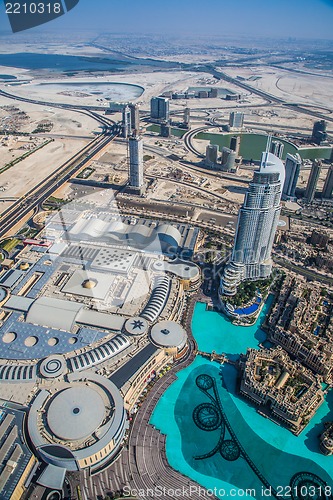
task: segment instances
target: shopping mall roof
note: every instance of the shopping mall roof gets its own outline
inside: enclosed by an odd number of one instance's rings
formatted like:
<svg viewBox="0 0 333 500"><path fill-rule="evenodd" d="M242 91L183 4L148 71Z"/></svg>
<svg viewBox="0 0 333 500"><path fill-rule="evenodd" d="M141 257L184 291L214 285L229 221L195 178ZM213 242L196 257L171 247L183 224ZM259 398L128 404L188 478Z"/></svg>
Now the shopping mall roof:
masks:
<svg viewBox="0 0 333 500"><path fill-rule="evenodd" d="M34 301L35 300L27 297L26 297L14 295L11 295L7 302L2 306L6 309L7 309L15 311L28 312L29 308L30 308Z"/></svg>
<svg viewBox="0 0 333 500"><path fill-rule="evenodd" d="M64 481L66 473L66 469L49 464L38 478L37 483L47 488L54 490L62 490Z"/></svg>
<svg viewBox="0 0 333 500"><path fill-rule="evenodd" d="M88 270L76 270L67 282L62 288L62 292L65 293L97 299L104 300L113 282L114 278L112 275ZM88 286L89 282L95 286Z"/></svg>
<svg viewBox="0 0 333 500"><path fill-rule="evenodd" d="M154 344L165 348L172 347L176 347L180 349L186 344L187 339L187 335L185 331L181 325L173 321L160 321L153 326L151 330L151 338Z"/></svg>
<svg viewBox="0 0 333 500"><path fill-rule="evenodd" d="M78 314L75 320L77 323L114 331L121 331L122 328L125 322L125 318L119 315L109 313L105 313L88 309L81 309Z"/></svg>
<svg viewBox="0 0 333 500"><path fill-rule="evenodd" d="M74 324L77 313L83 306L82 304L48 297L37 298L28 311L26 322L42 326L46 326L50 328L54 328L70 332Z"/></svg>
<svg viewBox="0 0 333 500"><path fill-rule="evenodd" d="M61 440L75 441L85 439L91 436L99 427L105 416L105 405L103 399L97 390L84 386L75 386L57 393L51 402L48 409L47 416L47 422L53 434Z"/></svg>
<svg viewBox="0 0 333 500"><path fill-rule="evenodd" d="M159 349L152 344L149 344L145 347L134 356L125 364L114 373L110 378L110 379L116 386L119 390L122 387L142 368Z"/></svg>
<svg viewBox="0 0 333 500"><path fill-rule="evenodd" d="M191 280L198 278L200 274L200 271L197 265L187 261L183 261L179 259L175 259L170 261L158 260L154 262L153 267L154 271L162 271L169 272L177 276L182 279Z"/></svg>

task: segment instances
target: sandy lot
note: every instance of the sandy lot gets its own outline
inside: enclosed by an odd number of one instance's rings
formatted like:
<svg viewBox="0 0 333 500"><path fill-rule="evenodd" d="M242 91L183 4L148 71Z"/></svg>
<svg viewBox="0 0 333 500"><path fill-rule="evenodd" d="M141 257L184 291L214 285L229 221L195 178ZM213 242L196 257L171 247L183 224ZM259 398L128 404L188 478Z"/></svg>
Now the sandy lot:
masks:
<svg viewBox="0 0 333 500"><path fill-rule="evenodd" d="M58 167L73 155L77 151L81 149L89 141L79 140L74 141L68 140L57 141L55 140L26 159L11 168L0 175L0 186L7 186L6 192L0 193L0 198L12 197L16 198L23 195L51 173L55 171ZM0 205L0 210L4 209L4 205Z"/></svg>
<svg viewBox="0 0 333 500"><path fill-rule="evenodd" d="M99 130L99 125L93 118L78 112L65 110L26 103L17 101L0 96L0 116L1 124L4 118L13 116L16 112L25 112L28 118L25 120L21 120L18 124L17 130L23 132L32 133L41 121L48 121L52 123L51 134L62 134L72 136L89 136L93 137L93 132ZM10 111L10 107L19 111Z"/></svg>
<svg viewBox="0 0 333 500"><path fill-rule="evenodd" d="M31 134L31 136L20 136L11 134L7 136L0 136L0 168L32 148L51 140L51 142L18 163L0 175L0 212L9 207L10 203L2 201L8 198L16 198L22 196L35 185L55 170L86 144L93 139L95 133L99 131L99 126L95 120L90 117L80 113L35 105L15 101L11 99L0 97L0 120L2 127L7 126L12 127L19 132ZM51 123L51 129L47 134L32 134L32 132L42 123Z"/></svg>
<svg viewBox="0 0 333 500"><path fill-rule="evenodd" d="M333 110L333 78L318 76L307 74L295 73L285 70L264 66L256 66L249 68L228 68L225 72L229 75L234 77L241 76L247 80L247 83L254 87L275 95L284 99L289 102L295 102L307 104L311 104Z"/></svg>

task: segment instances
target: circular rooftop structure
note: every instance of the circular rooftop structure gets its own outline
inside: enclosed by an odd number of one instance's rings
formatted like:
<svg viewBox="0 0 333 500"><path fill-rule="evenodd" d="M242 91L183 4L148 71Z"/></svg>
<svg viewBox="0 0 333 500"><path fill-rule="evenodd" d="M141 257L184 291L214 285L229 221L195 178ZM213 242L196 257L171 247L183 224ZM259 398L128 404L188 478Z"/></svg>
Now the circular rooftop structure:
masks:
<svg viewBox="0 0 333 500"><path fill-rule="evenodd" d="M66 368L66 363L64 357L60 355L53 355L43 360L40 366L40 372L43 377L48 378L56 378L62 375Z"/></svg>
<svg viewBox="0 0 333 500"><path fill-rule="evenodd" d="M160 347L167 348L177 348L178 350L182 349L185 345L187 341L187 335L185 331L181 325L175 322L171 321L160 321L153 326L151 330L151 338L154 344Z"/></svg>
<svg viewBox="0 0 333 500"><path fill-rule="evenodd" d="M15 341L17 337L17 334L14 332L8 332L3 335L2 340L4 343L9 344Z"/></svg>
<svg viewBox="0 0 333 500"><path fill-rule="evenodd" d="M117 454L122 443L126 428L126 414L123 398L119 390L113 382L105 377L89 371L82 371L78 374L72 373L58 381L45 382L36 395L29 409L27 420L27 432L36 455L45 463L71 471L89 468L92 472L96 471L109 464L110 460ZM50 363L49 369L52 368L54 359L50 357L46 361Z"/></svg>
<svg viewBox="0 0 333 500"><path fill-rule="evenodd" d="M37 344L39 340L37 336L30 336L26 338L24 342L24 345L28 347L32 347L36 345Z"/></svg>
<svg viewBox="0 0 333 500"><path fill-rule="evenodd" d="M47 414L47 422L53 434L62 440L69 441L73 441L82 440L90 437L101 424L105 416L105 405L101 396L96 390L88 387L80 387L76 386L65 390L55 395L49 406Z"/></svg>
<svg viewBox="0 0 333 500"><path fill-rule="evenodd" d="M129 319L128 319L125 324L125 329L128 334L138 336L146 334L148 331L149 326L147 320L141 317L134 317Z"/></svg>

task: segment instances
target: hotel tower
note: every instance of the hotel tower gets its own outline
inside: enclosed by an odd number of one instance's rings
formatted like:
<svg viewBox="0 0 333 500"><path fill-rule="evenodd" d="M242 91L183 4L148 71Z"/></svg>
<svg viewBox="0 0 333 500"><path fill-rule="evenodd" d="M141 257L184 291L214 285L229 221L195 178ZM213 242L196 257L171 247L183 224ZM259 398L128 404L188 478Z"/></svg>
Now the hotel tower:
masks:
<svg viewBox="0 0 333 500"><path fill-rule="evenodd" d="M231 258L224 270L224 274L222 278L220 291L222 295L235 295L240 281L263 279L270 276L272 268L271 252L281 210L281 195L285 177L285 170L282 160L266 150L262 155L260 169L254 173L253 179L250 183L246 193L243 205L239 213L234 245Z"/></svg>

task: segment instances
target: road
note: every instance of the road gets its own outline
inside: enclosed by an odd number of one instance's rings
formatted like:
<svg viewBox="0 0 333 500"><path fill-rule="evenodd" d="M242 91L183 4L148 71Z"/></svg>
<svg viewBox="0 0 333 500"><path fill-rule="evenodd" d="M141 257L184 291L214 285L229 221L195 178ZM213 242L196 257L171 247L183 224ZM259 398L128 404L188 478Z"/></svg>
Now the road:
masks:
<svg viewBox="0 0 333 500"><path fill-rule="evenodd" d="M292 103L285 100L274 95L259 89L257 89L246 83L230 76L223 72L218 70L210 65L206 65L196 69L198 70L210 73L216 78L233 84L245 90L274 103L280 104L287 108L291 109L300 113L305 114L321 119L328 121L333 122L333 117L328 116L325 114L306 108L306 105L302 105L297 103Z"/></svg>
<svg viewBox="0 0 333 500"><path fill-rule="evenodd" d="M38 105L54 107L78 112L90 116L102 125L103 129L102 133L64 163L51 174L8 208L0 214L0 220L1 224L0 233L0 238L2 238L17 224L19 220L24 218L28 213L36 208L69 179L89 162L110 142L118 135L120 128L115 122L110 119L100 115L97 111L105 111L105 108L99 107L86 107L41 101L16 96L4 91L0 90L0 95L13 100L31 103Z"/></svg>
<svg viewBox="0 0 333 500"><path fill-rule="evenodd" d="M52 102L32 99L27 98L15 95L16 94L11 94L0 89L0 95L7 98L23 102L40 105L48 107L54 107L72 110L83 111L81 110L94 111L100 111L105 112L106 108L105 106L87 106L68 104Z"/></svg>
<svg viewBox="0 0 333 500"><path fill-rule="evenodd" d="M1 223L0 234L1 239L22 219L29 213L45 201L48 197L88 163L104 148L114 139L116 135L103 133L82 149L50 175L17 201L10 207L2 213L0 219Z"/></svg>
<svg viewBox="0 0 333 500"><path fill-rule="evenodd" d="M184 160L181 157L176 163L181 165L183 169L193 174L193 171L197 172L209 179L210 177L214 180L219 179L217 178L229 179L235 182L248 184L250 181L250 179L239 175L231 174L227 172L210 170L209 168ZM148 145L144 145L144 149L160 156L170 161L176 161L169 157L173 154L162 147ZM193 131L195 136L202 128L199 128L194 130ZM249 166L245 166L244 168L253 169L254 167ZM200 153L196 152L196 155L200 155ZM215 128L210 126L206 128Z"/></svg>
<svg viewBox="0 0 333 500"><path fill-rule="evenodd" d="M324 284L332 286L333 284L333 278L326 275L321 274L306 268L303 266L299 266L292 263L291 262L273 255L274 262L280 265L285 268L304 276L310 280L320 282Z"/></svg>

